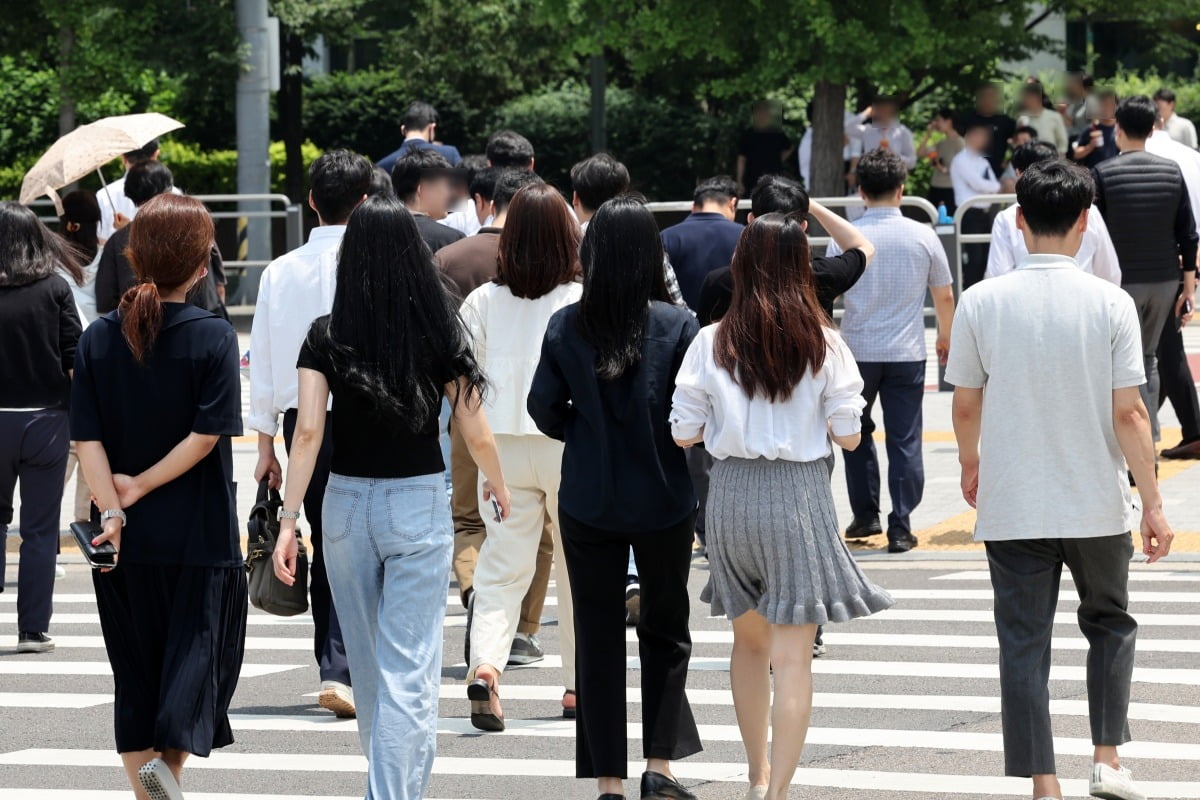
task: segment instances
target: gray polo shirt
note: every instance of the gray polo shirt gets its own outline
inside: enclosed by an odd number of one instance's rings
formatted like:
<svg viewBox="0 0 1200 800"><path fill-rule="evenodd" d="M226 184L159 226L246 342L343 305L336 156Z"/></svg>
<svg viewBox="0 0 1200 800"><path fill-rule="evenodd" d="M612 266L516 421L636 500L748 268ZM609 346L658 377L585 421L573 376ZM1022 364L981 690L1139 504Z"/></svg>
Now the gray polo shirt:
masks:
<svg viewBox="0 0 1200 800"><path fill-rule="evenodd" d="M1030 254L1009 274L975 285L963 294L955 316L946 380L957 387L984 388L976 541L1095 537L1129 532L1132 505L1125 464L1113 427L1113 389L1139 386L1145 382L1138 317L1131 297L1116 286L1079 270L1073 258Z"/></svg>
<svg viewBox="0 0 1200 800"><path fill-rule="evenodd" d="M855 285L844 294L845 313L841 323L841 333L857 362L919 362L927 359L924 320L924 304L927 287L950 286L952 279L944 249L932 227L903 216L898 207L872 207L853 223L876 248L876 258ZM831 242L826 255L836 255L841 249Z"/></svg>

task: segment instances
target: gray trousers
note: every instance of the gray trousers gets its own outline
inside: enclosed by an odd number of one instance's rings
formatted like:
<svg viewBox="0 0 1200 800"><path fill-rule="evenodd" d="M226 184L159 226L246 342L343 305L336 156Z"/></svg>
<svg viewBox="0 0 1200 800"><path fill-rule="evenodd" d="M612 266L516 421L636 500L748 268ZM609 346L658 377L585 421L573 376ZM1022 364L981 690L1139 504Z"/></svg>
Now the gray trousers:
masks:
<svg viewBox="0 0 1200 800"><path fill-rule="evenodd" d="M1118 746L1131 740L1127 721L1137 625L1128 612L1128 564L1134 550L1130 533L1083 539L1050 539L986 542L994 599L994 612L999 644L1002 720L1006 775L1021 777L1056 773L1049 699L1049 677L1051 666L1051 641L1063 564L1069 566L1079 598L1078 625L1090 644L1087 659L1087 688L1093 745Z"/></svg>
<svg viewBox="0 0 1200 800"><path fill-rule="evenodd" d="M1141 329L1142 349L1147 382L1141 386L1141 393L1150 417L1154 442L1161 440L1158 419L1160 387L1157 360L1157 353L1160 340L1168 319L1173 315L1180 282L1172 280L1167 282L1126 284L1122 287L1134 299Z"/></svg>

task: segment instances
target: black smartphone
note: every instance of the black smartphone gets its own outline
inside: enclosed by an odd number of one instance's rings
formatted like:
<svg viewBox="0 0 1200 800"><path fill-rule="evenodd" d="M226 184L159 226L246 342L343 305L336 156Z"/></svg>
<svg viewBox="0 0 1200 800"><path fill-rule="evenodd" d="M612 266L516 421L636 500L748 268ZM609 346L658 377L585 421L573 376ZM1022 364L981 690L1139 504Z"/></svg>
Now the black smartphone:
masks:
<svg viewBox="0 0 1200 800"><path fill-rule="evenodd" d="M1179 332L1183 329L1183 317L1192 312L1193 308L1191 301L1185 301L1181 308L1181 314L1175 318L1175 323L1176 331Z"/></svg>
<svg viewBox="0 0 1200 800"><path fill-rule="evenodd" d="M498 523L502 523L502 517L500 508L496 500L492 498L491 503L493 508L494 514L494 521Z"/></svg>

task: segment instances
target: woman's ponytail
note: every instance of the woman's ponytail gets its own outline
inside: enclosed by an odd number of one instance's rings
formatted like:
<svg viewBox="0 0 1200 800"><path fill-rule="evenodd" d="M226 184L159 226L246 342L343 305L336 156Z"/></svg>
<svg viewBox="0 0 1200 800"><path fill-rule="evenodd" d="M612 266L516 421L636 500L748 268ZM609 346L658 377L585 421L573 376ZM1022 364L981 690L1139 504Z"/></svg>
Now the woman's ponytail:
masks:
<svg viewBox="0 0 1200 800"><path fill-rule="evenodd" d="M140 283L128 290L123 296L119 306L122 332L136 361L141 364L152 348L161 327L163 314L162 302L156 284L152 280Z"/></svg>

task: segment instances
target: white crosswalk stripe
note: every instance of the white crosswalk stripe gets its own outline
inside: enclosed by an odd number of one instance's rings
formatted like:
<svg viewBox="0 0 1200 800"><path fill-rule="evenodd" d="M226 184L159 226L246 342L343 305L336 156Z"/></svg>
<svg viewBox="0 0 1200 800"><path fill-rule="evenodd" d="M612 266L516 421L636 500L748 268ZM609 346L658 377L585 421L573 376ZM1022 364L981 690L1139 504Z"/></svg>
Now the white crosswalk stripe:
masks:
<svg viewBox="0 0 1200 800"><path fill-rule="evenodd" d="M870 573L897 598L897 607L869 619L826 629L827 657L815 661L814 717L796 786L853 800L880 797L1013 799L1028 796L1028 781L1002 777L997 651L986 570L923 569L899 575L889 569ZM315 707L317 672L311 661L311 615L279 619L252 610L239 691L230 714L237 746L188 762L187 800L281 800L289 797L340 800L362 797L366 761L359 753L356 721L337 719ZM129 796L118 756L111 750L111 684L94 599L81 580L56 597L55 653L0 658L0 732L36 713L45 719L15 739L0 737L0 799L10 800L113 800ZM465 617L454 589L447 593L446 658L440 684L439 752L429 798L493 799L527 796L593 797L591 783L575 782L575 724L557 714L562 691L553 595L540 637L548 652L543 662L505 671L501 691L509 726L503 734L481 734L468 723L461 652ZM1200 571L1133 571L1131 608L1142 627L1129 716L1137 737L1121 749L1149 797L1200 799L1200 661ZM703 799L725 800L742 795L747 774L729 686L730 626L695 605L689 696L707 752L672 765L677 776ZM1086 768L1092 752L1086 695L1086 642L1077 626L1069 584L1064 589L1056 624L1051 689L1056 751L1067 797L1084 797ZM626 675L631 759L641 752L640 663L633 629L627 632ZM0 637L15 637L15 593L0 594ZM59 724L55 737L40 736L41 724ZM630 761L630 776L639 774L644 764ZM693 591L705 576L697 569Z"/></svg>

